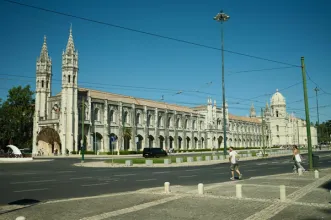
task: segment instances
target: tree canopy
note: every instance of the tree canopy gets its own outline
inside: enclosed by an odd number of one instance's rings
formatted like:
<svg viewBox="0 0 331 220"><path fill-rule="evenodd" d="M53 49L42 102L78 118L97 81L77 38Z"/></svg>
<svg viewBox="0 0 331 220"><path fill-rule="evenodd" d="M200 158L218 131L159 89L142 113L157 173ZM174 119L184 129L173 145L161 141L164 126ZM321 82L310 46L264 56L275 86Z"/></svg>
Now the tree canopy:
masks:
<svg viewBox="0 0 331 220"><path fill-rule="evenodd" d="M34 92L31 90L29 85L28 85L24 87L18 86L19 87L14 87L8 91L7 100L4 101L0 100L0 143L1 147L5 147L6 145L11 144L15 145L19 148L32 148L33 121L34 107L34 103L33 96Z"/></svg>

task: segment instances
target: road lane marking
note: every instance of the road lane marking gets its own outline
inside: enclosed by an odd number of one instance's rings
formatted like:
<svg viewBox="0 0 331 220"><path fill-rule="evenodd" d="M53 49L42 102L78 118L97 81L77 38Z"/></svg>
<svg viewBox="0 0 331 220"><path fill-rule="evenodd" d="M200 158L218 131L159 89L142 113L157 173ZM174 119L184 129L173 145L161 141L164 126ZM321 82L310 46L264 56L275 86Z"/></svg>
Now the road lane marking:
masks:
<svg viewBox="0 0 331 220"><path fill-rule="evenodd" d="M33 175L38 173L18 173L16 174L11 174L14 175Z"/></svg>
<svg viewBox="0 0 331 220"><path fill-rule="evenodd" d="M93 177L72 177L74 178L70 178L70 180L74 180L85 179L90 179Z"/></svg>
<svg viewBox="0 0 331 220"><path fill-rule="evenodd" d="M48 190L48 188L42 188L38 189L30 189L24 190L14 191L14 193L27 192L33 191L37 191Z"/></svg>
<svg viewBox="0 0 331 220"><path fill-rule="evenodd" d="M110 184L108 183L97 183L95 184L90 184L80 185L84 187L94 186L105 185Z"/></svg>
<svg viewBox="0 0 331 220"><path fill-rule="evenodd" d="M135 180L139 182L150 181L154 181L158 179L143 179L141 180Z"/></svg>
<svg viewBox="0 0 331 220"><path fill-rule="evenodd" d="M58 171L55 173L72 173L77 171Z"/></svg>
<svg viewBox="0 0 331 220"><path fill-rule="evenodd" d="M278 161L274 162L276 161L272 162L272 163L276 164L274 163L281 163Z"/></svg>
<svg viewBox="0 0 331 220"><path fill-rule="evenodd" d="M202 169L190 169L188 170L184 170L187 172L192 172L197 171Z"/></svg>
<svg viewBox="0 0 331 220"><path fill-rule="evenodd" d="M151 174L157 174L170 173L170 171L162 171L158 172L154 172Z"/></svg>
<svg viewBox="0 0 331 220"><path fill-rule="evenodd" d="M215 173L212 175L218 175L225 174L229 174L229 172L224 172L222 173Z"/></svg>
<svg viewBox="0 0 331 220"><path fill-rule="evenodd" d="M255 165L266 165L268 163L258 163Z"/></svg>
<svg viewBox="0 0 331 220"><path fill-rule="evenodd" d="M192 175L188 176L179 176L179 178L188 178L198 176L196 175Z"/></svg>
<svg viewBox="0 0 331 220"><path fill-rule="evenodd" d="M122 177L131 176L138 175L136 174L119 174L117 175L113 175L116 177Z"/></svg>
<svg viewBox="0 0 331 220"><path fill-rule="evenodd" d="M49 182L53 182L57 180L39 180L37 181L29 181L17 182L13 182L9 184L19 184L32 183L36 183Z"/></svg>

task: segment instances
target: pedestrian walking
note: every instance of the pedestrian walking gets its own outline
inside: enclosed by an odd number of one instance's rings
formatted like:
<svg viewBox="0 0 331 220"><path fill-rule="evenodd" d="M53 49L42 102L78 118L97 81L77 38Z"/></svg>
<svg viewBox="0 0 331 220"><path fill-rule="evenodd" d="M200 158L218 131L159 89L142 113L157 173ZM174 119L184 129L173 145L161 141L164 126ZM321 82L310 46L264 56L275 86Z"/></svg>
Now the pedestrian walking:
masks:
<svg viewBox="0 0 331 220"><path fill-rule="evenodd" d="M235 170L238 173L239 177L239 179L242 179L242 175L239 170L239 163L238 165L239 156L237 152L232 149L234 148L230 147L229 150L230 153L229 154L230 169L231 171L232 177L229 179L234 180L235 180L234 175Z"/></svg>
<svg viewBox="0 0 331 220"><path fill-rule="evenodd" d="M293 153L292 158L294 163L293 166L293 172L296 173L298 172L298 169L302 169L300 170L305 171L304 167L301 165L302 159L302 158L299 151L297 146L295 146L297 145L293 146Z"/></svg>

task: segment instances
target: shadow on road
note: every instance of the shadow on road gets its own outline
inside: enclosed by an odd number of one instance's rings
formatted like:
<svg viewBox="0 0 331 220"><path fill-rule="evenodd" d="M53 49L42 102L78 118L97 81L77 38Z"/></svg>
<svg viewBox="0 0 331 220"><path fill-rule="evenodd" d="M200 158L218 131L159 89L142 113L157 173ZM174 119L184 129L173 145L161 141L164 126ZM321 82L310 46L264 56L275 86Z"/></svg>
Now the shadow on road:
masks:
<svg viewBox="0 0 331 220"><path fill-rule="evenodd" d="M39 204L40 202L39 200L31 199L20 199L22 200L18 200L8 203L8 205L18 206L22 206L24 207L20 207L15 209L7 210L9 211L0 212L0 215L7 213L13 212L19 210L27 208L32 206L35 205Z"/></svg>

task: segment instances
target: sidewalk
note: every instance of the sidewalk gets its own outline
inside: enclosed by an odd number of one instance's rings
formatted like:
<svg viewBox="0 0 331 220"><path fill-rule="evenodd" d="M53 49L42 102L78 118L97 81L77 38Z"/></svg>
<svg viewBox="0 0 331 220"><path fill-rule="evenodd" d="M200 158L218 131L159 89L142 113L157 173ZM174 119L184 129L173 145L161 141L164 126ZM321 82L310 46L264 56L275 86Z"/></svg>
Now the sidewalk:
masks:
<svg viewBox="0 0 331 220"><path fill-rule="evenodd" d="M296 174L283 174L253 178L216 184L205 185L203 195L199 195L197 186L170 186L171 193L165 194L163 186L131 192L105 195L91 197L52 201L42 203L28 207L0 207L0 213L16 208L22 209L5 213L0 216L4 220L14 219L19 216L25 216L27 220L34 219L79 220L99 220L103 219L122 220L132 220L136 219L153 220L157 219L164 220L194 219L199 220L216 220L225 219L234 220L239 219L255 220L272 219L276 220L291 219L330 219L331 197L329 190L318 187L331 179L331 169L320 170L319 179L314 179L314 173L304 173L303 177ZM279 185L286 185L286 200L281 203ZM236 184L242 184L242 198L236 198Z"/></svg>

